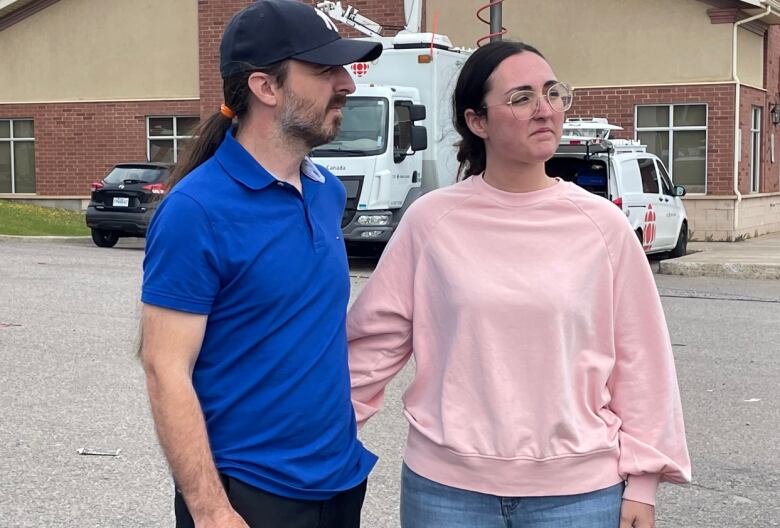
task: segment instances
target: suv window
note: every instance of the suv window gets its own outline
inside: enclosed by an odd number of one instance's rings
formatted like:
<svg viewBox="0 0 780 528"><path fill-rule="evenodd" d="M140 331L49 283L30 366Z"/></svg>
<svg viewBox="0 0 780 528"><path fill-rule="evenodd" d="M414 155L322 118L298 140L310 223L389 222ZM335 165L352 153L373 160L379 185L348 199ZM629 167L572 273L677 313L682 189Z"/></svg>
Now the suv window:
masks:
<svg viewBox="0 0 780 528"><path fill-rule="evenodd" d="M127 180L132 180L144 183L158 183L167 181L168 171L164 168L160 167L138 166L120 166L115 168L103 179L107 183L121 183Z"/></svg>
<svg viewBox="0 0 780 528"><path fill-rule="evenodd" d="M659 194L659 187L657 174L655 164L653 159L646 158L638 160L641 175L643 191L645 193Z"/></svg>

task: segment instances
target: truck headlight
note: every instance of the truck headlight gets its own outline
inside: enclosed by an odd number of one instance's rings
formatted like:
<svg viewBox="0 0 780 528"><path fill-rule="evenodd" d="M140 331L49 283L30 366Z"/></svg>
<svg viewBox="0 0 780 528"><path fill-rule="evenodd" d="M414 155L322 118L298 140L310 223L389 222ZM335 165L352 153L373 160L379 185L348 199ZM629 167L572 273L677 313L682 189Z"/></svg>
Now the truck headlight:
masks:
<svg viewBox="0 0 780 528"><path fill-rule="evenodd" d="M357 220L358 225L371 226L386 226L390 224L391 217L388 215L360 215Z"/></svg>

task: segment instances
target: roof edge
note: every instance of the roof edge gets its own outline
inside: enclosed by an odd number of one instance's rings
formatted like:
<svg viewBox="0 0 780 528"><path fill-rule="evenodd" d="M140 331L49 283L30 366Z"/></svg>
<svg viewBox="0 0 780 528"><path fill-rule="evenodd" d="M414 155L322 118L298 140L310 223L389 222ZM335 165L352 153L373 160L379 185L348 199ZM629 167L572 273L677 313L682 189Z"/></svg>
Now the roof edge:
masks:
<svg viewBox="0 0 780 528"><path fill-rule="evenodd" d="M14 3L19 3L20 0L15 0L8 4L9 10L4 14L0 14L0 32L43 10L56 3L61 0L37 0L21 5L14 9L13 6Z"/></svg>

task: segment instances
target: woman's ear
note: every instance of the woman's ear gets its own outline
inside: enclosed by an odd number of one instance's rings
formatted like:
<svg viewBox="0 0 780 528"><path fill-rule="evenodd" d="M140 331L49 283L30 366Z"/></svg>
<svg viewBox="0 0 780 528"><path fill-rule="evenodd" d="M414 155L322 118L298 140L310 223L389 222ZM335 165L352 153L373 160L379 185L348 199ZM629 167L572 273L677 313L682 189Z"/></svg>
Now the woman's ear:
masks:
<svg viewBox="0 0 780 528"><path fill-rule="evenodd" d="M466 124L471 132L482 139L488 139L488 134L486 129L487 115L481 115L472 109L467 109L464 114Z"/></svg>
<svg viewBox="0 0 780 528"><path fill-rule="evenodd" d="M280 90L278 85L274 76L261 72L253 72L248 79L248 86L250 90L260 102L268 106L276 107L279 102L278 94Z"/></svg>

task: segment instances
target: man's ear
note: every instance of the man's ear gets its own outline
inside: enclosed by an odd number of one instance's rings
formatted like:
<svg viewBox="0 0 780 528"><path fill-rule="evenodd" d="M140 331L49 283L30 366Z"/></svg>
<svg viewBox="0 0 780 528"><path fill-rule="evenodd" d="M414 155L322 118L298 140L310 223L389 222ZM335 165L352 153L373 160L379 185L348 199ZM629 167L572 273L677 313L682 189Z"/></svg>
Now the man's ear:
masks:
<svg viewBox="0 0 780 528"><path fill-rule="evenodd" d="M260 102L268 106L274 107L279 104L279 96L280 88L274 76L261 72L254 72L249 77L247 82L250 90Z"/></svg>
<svg viewBox="0 0 780 528"><path fill-rule="evenodd" d="M466 124L471 132L483 139L488 139L488 134L486 128L487 115L480 115L472 109L467 109L464 114Z"/></svg>

